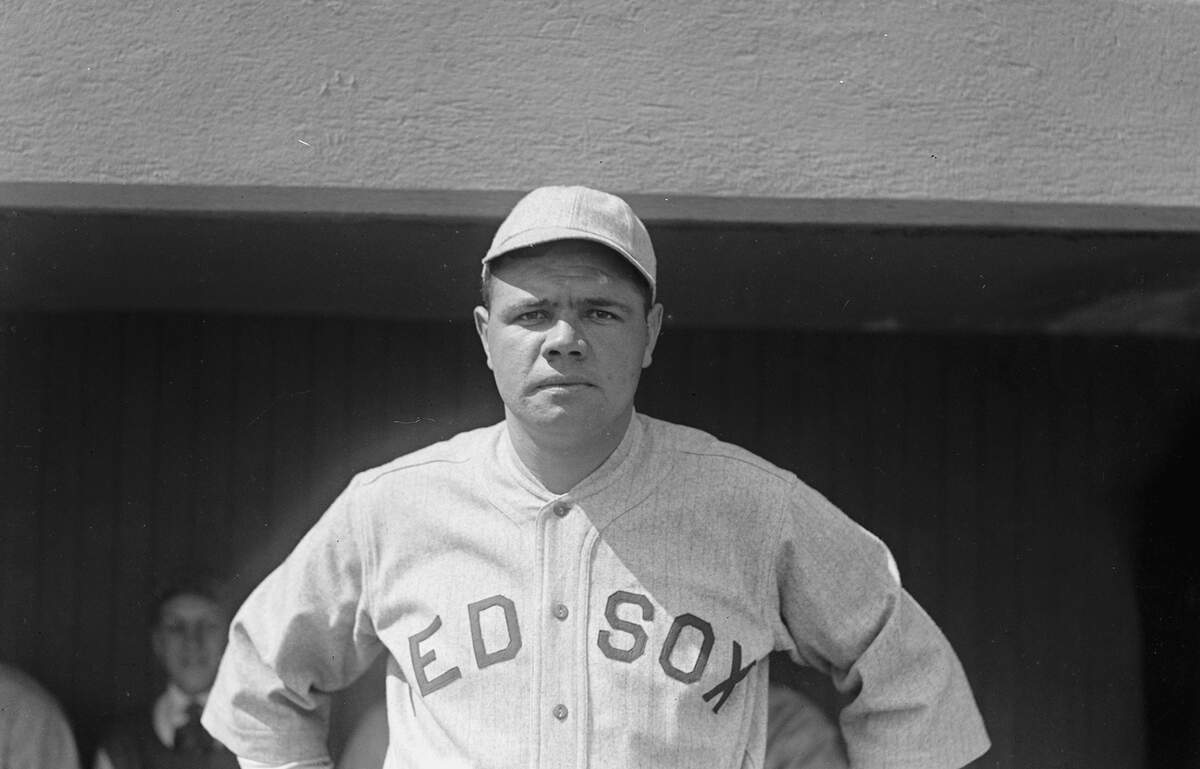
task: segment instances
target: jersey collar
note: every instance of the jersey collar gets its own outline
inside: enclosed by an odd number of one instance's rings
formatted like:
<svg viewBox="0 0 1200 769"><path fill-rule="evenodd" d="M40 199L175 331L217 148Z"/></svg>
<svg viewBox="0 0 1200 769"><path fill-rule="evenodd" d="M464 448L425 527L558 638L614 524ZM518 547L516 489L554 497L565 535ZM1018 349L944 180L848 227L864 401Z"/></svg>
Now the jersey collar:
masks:
<svg viewBox="0 0 1200 769"><path fill-rule="evenodd" d="M613 452L595 471L565 494L554 494L545 488L519 459L506 428L502 427L493 446L493 472L489 472L492 504L515 521L536 517L547 505L563 501L580 506L598 529L646 498L652 490L638 480L639 476L652 471L654 463L646 450L646 430L643 417L634 411L621 441Z"/></svg>

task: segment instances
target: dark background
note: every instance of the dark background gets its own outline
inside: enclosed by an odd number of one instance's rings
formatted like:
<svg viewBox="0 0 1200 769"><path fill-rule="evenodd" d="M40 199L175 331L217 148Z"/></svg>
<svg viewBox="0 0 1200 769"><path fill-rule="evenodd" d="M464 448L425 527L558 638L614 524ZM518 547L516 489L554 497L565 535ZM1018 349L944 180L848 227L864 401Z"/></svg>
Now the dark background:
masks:
<svg viewBox="0 0 1200 769"><path fill-rule="evenodd" d="M645 413L709 430L798 473L892 546L906 585L945 631L964 662L995 745L980 767L1195 766L1199 581L1183 524L1192 517L1200 368L1193 267L1200 234L746 224L717 227L652 221L669 319L637 403ZM242 596L277 563L356 471L503 415L468 318L477 285L476 262L497 222L383 217L91 213L12 210L0 222L0 587L0 657L28 669L59 697L76 723L86 760L108 718L156 694L143 614L154 590L190 572L220 572Z"/></svg>

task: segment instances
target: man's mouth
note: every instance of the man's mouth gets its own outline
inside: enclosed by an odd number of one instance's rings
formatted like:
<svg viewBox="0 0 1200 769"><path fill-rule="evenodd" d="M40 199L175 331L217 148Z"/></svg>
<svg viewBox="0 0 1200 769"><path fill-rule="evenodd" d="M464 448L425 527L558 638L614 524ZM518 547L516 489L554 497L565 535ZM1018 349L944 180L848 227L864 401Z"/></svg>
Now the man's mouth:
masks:
<svg viewBox="0 0 1200 769"><path fill-rule="evenodd" d="M534 389L573 388L588 387L592 386L590 382L576 378L565 377L561 378L553 378L544 380L537 383Z"/></svg>

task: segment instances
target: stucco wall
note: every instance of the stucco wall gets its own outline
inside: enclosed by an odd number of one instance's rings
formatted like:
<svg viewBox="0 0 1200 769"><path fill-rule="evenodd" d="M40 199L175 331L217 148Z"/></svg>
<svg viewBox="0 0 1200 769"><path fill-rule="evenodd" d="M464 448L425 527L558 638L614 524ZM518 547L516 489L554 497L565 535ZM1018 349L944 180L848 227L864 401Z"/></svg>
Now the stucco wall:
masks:
<svg viewBox="0 0 1200 769"><path fill-rule="evenodd" d="M209 185L252 184L417 189L520 189L551 180L581 180L622 191L788 197L994 200L1200 205L1200 2L932 1L759 0L472 2L436 0L127 0L3 0L0 11L0 181L64 181Z"/></svg>

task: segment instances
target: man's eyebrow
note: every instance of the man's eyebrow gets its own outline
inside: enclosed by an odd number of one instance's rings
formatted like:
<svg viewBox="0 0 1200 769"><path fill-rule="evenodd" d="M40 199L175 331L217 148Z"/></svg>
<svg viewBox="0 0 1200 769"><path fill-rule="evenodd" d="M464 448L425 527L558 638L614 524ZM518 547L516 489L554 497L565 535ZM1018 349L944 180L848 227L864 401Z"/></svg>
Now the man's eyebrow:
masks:
<svg viewBox="0 0 1200 769"><path fill-rule="evenodd" d="M516 312L524 311L532 309L539 309L548 305L548 301L544 299L534 298L526 298L509 305L506 309Z"/></svg>
<svg viewBox="0 0 1200 769"><path fill-rule="evenodd" d="M615 308L627 314L632 313L633 309L631 305L614 298L601 296L594 297L585 297L580 301L584 306L591 307L608 307Z"/></svg>

